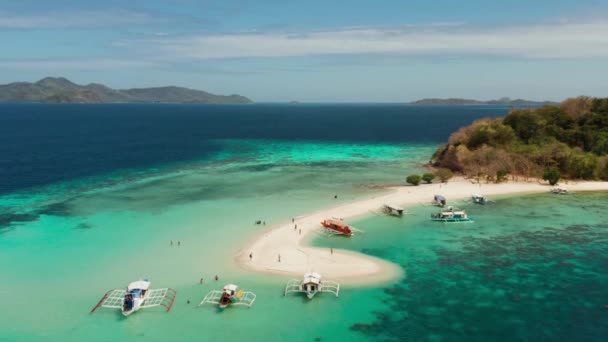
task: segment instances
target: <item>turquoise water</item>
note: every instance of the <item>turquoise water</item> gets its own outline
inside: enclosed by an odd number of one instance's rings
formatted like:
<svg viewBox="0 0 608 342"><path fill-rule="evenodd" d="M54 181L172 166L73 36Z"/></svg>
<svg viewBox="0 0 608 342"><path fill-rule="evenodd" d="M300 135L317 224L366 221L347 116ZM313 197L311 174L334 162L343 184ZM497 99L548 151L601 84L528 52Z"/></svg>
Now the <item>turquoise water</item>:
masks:
<svg viewBox="0 0 608 342"><path fill-rule="evenodd" d="M378 289L346 290L339 299L328 297L308 303L298 297L282 298L282 289L287 279L244 272L234 265L233 258L246 241L265 227L252 224L262 218L268 226L317 209L373 195L384 185L402 183L406 174L420 169L419 162L433 151L435 145L357 144L303 142L298 144L273 141L223 140L221 152L205 160L177 163L154 169L134 169L65 182L0 196L0 212L8 224L0 232L0 267L3 271L1 297L5 310L0 311L0 339L26 341L45 339L53 341L108 340L189 340L202 337L235 340L248 336L256 340L313 339L328 332L329 327L335 327L337 336L345 334L358 339L366 338L349 330L349 325L356 323L355 317L371 319L370 306L360 306L356 298L358 291L377 293ZM116 311L99 310L91 316L88 312L108 289L122 287L141 276L151 279L154 287L173 287L179 293L171 313L150 309L125 319ZM212 307L195 308L205 293L231 281L256 293L258 297L253 309L237 309L219 313ZM306 331L293 329L303 324L302 317L306 317ZM220 282L211 281L216 273L220 278ZM198 284L202 276L206 284Z"/></svg>
<svg viewBox="0 0 608 342"><path fill-rule="evenodd" d="M502 198L487 206L460 203L475 217L475 224L446 224L430 222L427 218L437 209L426 207L416 208L401 220L388 217L370 217L355 223L359 227L365 227L367 234L360 239L317 240L316 245L353 249L394 261L407 270L407 277L395 285L385 288L379 299L384 305L371 320L360 319L350 329L373 340L488 341L604 341L608 332L608 231L607 194L591 193L567 196L537 195L514 198Z"/></svg>
<svg viewBox="0 0 608 342"><path fill-rule="evenodd" d="M357 250L399 263L408 275L395 284L381 287L343 288L340 297L320 296L310 302L299 296L282 297L286 277L255 274L237 269L232 260L246 240L265 228L252 223L259 218L271 225L313 210L377 194L382 185L402 183L406 174L417 171L437 146L430 144L358 144L303 142L294 143L265 140L217 140L221 151L207 158L146 169L129 169L7 194L0 197L0 212L6 225L0 231L0 268L2 272L0 323L0 341L92 341L243 340L262 341L475 340L543 340L602 341L608 331L608 277L608 217L605 194L542 195L499 199L489 206L460 205L469 210L477 222L465 225L432 223L427 218L434 208L415 208L402 219L373 215L352 223L366 232L351 238L317 238L314 245ZM179 293L171 313L149 308L126 319L112 309L88 313L107 289L120 288L139 277L149 277L155 287L172 287ZM258 294L252 309L235 308L219 312L213 307L195 307L206 292L232 282ZM217 273L220 282L211 280Z"/></svg>

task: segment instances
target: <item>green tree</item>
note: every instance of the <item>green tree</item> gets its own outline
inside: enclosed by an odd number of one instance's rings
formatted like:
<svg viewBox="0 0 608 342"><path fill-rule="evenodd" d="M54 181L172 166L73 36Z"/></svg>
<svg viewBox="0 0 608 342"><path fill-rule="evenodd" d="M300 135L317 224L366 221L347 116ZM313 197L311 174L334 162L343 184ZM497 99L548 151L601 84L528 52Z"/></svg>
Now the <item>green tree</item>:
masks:
<svg viewBox="0 0 608 342"><path fill-rule="evenodd" d="M608 154L608 131L603 131L598 134L597 134L593 150L594 153L601 156L604 155Z"/></svg>
<svg viewBox="0 0 608 342"><path fill-rule="evenodd" d="M506 180L506 176L510 173L507 170L503 169L496 171L496 183L498 183L502 182Z"/></svg>
<svg viewBox="0 0 608 342"><path fill-rule="evenodd" d="M598 158L594 154L590 153L575 153L570 159L568 165L568 171L569 175L575 178L584 179L591 179L595 178L596 173L598 169Z"/></svg>
<svg viewBox="0 0 608 342"><path fill-rule="evenodd" d="M426 173L422 175L422 180L428 184L432 183L432 182L435 177L435 175L431 173Z"/></svg>
<svg viewBox="0 0 608 342"><path fill-rule="evenodd" d="M524 142L528 143L531 138L535 136L541 125L540 121L538 117L533 111L529 110L517 110L513 111L506 116L504 120L504 124L510 126L515 132Z"/></svg>
<svg viewBox="0 0 608 342"><path fill-rule="evenodd" d="M417 186L419 185L421 181L421 177L418 175L414 175L416 174L407 176L406 181L406 182L415 186Z"/></svg>
<svg viewBox="0 0 608 342"><path fill-rule="evenodd" d="M453 177L453 173L451 170L444 168L439 168L435 173L442 183L444 183L446 182Z"/></svg>
<svg viewBox="0 0 608 342"><path fill-rule="evenodd" d="M544 172L543 179L548 181L551 185L556 185L560 179L561 176L559 170L555 168L549 168Z"/></svg>

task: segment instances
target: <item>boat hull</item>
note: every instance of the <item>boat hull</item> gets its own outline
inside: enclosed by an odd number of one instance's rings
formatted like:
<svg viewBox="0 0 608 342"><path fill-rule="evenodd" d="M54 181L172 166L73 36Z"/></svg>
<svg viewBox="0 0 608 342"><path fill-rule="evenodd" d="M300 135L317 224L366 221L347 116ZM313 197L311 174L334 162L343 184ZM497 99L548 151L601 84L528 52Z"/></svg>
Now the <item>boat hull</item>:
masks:
<svg viewBox="0 0 608 342"><path fill-rule="evenodd" d="M124 308L121 310L123 316L127 317L140 309L143 302L143 299L137 298L133 300L133 308L132 306L131 310L125 311Z"/></svg>
<svg viewBox="0 0 608 342"><path fill-rule="evenodd" d="M444 222L448 223L465 222L473 222L473 220L469 218L463 219L447 219L435 218L430 219L435 222Z"/></svg>
<svg viewBox="0 0 608 342"><path fill-rule="evenodd" d="M306 292L306 295L308 299L312 299L316 294L318 292L314 291L314 292L312 291L310 292Z"/></svg>

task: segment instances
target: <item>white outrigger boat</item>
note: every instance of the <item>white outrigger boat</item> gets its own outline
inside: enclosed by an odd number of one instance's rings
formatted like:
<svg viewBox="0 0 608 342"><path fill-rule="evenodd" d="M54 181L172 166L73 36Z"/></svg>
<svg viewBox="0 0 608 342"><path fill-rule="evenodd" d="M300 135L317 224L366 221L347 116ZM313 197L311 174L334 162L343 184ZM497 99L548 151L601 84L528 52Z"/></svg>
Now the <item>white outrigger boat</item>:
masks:
<svg viewBox="0 0 608 342"><path fill-rule="evenodd" d="M556 194L563 195L568 194L568 191L566 189L557 187L552 189L551 188L551 193Z"/></svg>
<svg viewBox="0 0 608 342"><path fill-rule="evenodd" d="M321 274L314 272L309 272L304 275L303 280L295 279L290 280L286 285L284 295L294 292L305 293L310 300L319 292L326 292L334 294L337 298L339 296L340 284L336 282L326 280L321 282Z"/></svg>
<svg viewBox="0 0 608 342"><path fill-rule="evenodd" d="M487 198L482 195L478 194L472 194L471 198L473 202L473 203L478 204L484 205L488 203L489 201Z"/></svg>
<svg viewBox="0 0 608 342"><path fill-rule="evenodd" d="M108 291L91 311L91 313L95 312L99 307L108 308L121 309L122 315L127 316L141 309L160 306L164 306L166 311L170 311L176 296L176 291L170 288L156 289L149 289L151 282L147 280L140 280L129 283L126 289L117 289Z"/></svg>
<svg viewBox="0 0 608 342"><path fill-rule="evenodd" d="M392 216L400 217L403 215L404 211L404 209L400 207L390 204L384 204L382 207L382 211L386 214Z"/></svg>
<svg viewBox="0 0 608 342"><path fill-rule="evenodd" d="M434 195L433 202L432 200L432 205L443 207L447 204L447 202L446 198L442 195Z"/></svg>
<svg viewBox="0 0 608 342"><path fill-rule="evenodd" d="M451 222L474 222L467 214L464 210L455 211L450 207L447 211L443 211L439 213L431 214L431 219L432 221L453 223Z"/></svg>
<svg viewBox="0 0 608 342"><path fill-rule="evenodd" d="M252 292L245 291L239 290L237 285L231 284L226 284L221 292L217 290L209 292L199 304L199 306L208 303L212 304L216 304L222 309L227 307L231 305L243 305L248 307L252 306L257 296Z"/></svg>

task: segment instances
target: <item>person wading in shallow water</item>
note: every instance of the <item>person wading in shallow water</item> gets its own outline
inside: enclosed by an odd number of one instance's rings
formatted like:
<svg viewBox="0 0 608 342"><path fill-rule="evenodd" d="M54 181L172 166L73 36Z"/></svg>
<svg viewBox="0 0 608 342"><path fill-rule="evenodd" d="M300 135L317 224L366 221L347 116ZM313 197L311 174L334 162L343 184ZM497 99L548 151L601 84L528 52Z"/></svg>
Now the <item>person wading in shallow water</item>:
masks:
<svg viewBox="0 0 608 342"><path fill-rule="evenodd" d="M215 281L218 281L219 279L217 275L215 275Z"/></svg>

